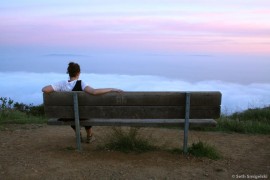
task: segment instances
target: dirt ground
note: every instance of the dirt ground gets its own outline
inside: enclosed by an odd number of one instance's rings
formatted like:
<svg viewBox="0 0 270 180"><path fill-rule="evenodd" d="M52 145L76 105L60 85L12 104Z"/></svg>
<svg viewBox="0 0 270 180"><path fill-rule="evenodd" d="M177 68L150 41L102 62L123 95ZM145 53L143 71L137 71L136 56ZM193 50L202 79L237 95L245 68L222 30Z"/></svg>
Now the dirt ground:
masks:
<svg viewBox="0 0 270 180"><path fill-rule="evenodd" d="M158 151L143 153L127 153L97 150L97 146L103 143L106 136L106 132L110 131L112 127L94 127L93 130L95 134L96 140L90 144L82 143L82 153L74 150L76 147L75 136L71 128L67 126L51 126L45 125L10 125L6 126L0 130L0 180L17 179L23 180L40 179L38 180L47 179L49 180L60 179L136 179L140 180L147 179L151 180L158 179L253 179L270 179L270 135L250 135L209 132L190 131L189 136L189 144L201 140L217 147L224 157L220 160L210 160L206 158L198 158L171 153L163 151ZM182 148L183 138L183 131L175 129L155 128L141 128L140 133L145 136L151 138L156 145L163 146L170 148ZM86 132L82 131L84 138Z"/></svg>

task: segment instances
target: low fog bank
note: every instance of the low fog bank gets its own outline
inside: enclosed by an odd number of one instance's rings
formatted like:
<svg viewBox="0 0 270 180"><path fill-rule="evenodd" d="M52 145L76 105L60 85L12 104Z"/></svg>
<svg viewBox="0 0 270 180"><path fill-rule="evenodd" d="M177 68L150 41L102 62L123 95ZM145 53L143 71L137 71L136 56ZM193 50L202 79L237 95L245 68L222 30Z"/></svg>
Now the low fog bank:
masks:
<svg viewBox="0 0 270 180"><path fill-rule="evenodd" d="M226 114L244 110L248 108L262 107L270 105L270 84L246 84L248 85L219 81L209 81L189 82L182 80L171 79L163 77L157 76L133 75L102 74L101 74L81 74L81 79L88 83L91 87L98 88L112 87L119 88L125 91L220 91L222 94L222 112ZM4 73L0 72L0 78L1 84L0 93L0 97L8 97L17 102L21 102L27 104L33 103L35 105L41 104L43 100L41 90L43 86L62 80L67 80L68 76L66 74L54 73L40 73L18 72L6 72Z"/></svg>

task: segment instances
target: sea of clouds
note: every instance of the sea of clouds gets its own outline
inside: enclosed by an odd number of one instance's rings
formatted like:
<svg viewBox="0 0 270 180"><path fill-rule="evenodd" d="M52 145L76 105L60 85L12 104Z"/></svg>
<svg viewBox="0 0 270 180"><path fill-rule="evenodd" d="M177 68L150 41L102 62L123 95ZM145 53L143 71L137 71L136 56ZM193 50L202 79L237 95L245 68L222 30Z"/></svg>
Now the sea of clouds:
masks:
<svg viewBox="0 0 270 180"><path fill-rule="evenodd" d="M189 82L181 80L167 78L158 76L138 75L128 75L106 74L88 74L81 74L80 78L94 88L105 88L110 87L119 88L125 91L220 91L222 94L222 112L226 114L232 113L236 111L241 111L250 108L269 106L270 104L270 84L255 84L257 83L249 84L241 84L218 81L209 81ZM41 73L19 72L0 72L0 79L1 83L0 88L0 97L8 97L17 102L21 102L27 104L31 103L35 105L41 104L43 101L41 89L45 86L62 80L68 80L68 74L52 73Z"/></svg>

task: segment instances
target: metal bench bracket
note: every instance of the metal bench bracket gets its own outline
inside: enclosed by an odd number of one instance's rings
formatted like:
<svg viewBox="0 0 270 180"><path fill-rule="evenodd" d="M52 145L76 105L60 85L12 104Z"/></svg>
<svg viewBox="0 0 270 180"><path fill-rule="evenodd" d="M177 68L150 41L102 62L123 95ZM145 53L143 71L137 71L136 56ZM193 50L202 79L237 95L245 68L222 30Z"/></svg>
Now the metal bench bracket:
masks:
<svg viewBox="0 0 270 180"><path fill-rule="evenodd" d="M185 118L184 133L184 137L183 148L184 154L187 154L188 150L188 136L189 124L190 108L190 94L188 91L186 94L186 98L185 113Z"/></svg>
<svg viewBox="0 0 270 180"><path fill-rule="evenodd" d="M80 127L79 114L78 99L77 93L73 93L74 110L75 122L76 134L77 150L81 151L81 142L80 138L81 140L80 133Z"/></svg>

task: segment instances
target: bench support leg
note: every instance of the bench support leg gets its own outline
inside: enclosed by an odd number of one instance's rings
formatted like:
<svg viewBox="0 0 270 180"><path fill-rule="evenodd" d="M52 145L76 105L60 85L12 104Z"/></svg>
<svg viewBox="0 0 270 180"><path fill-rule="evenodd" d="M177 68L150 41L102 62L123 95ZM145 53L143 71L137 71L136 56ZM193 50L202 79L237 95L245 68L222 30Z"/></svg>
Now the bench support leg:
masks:
<svg viewBox="0 0 270 180"><path fill-rule="evenodd" d="M188 150L188 137L189 123L190 107L190 94L188 91L186 94L186 99L185 114L185 120L184 131L184 135L183 150L184 154L187 154Z"/></svg>
<svg viewBox="0 0 270 180"><path fill-rule="evenodd" d="M80 129L79 114L78 102L78 98L77 93L74 93L73 96L74 108L75 122L76 134L77 150L80 151L81 151L81 144Z"/></svg>

